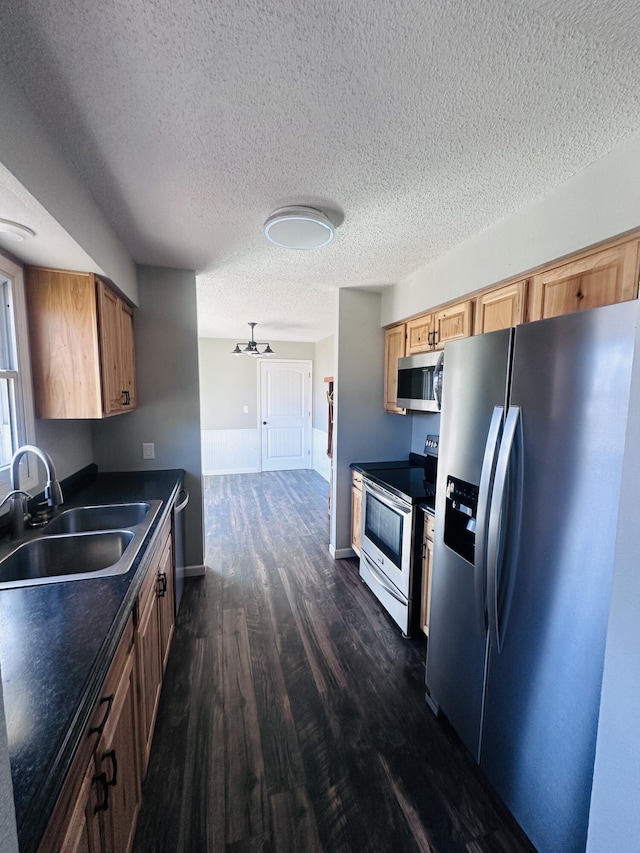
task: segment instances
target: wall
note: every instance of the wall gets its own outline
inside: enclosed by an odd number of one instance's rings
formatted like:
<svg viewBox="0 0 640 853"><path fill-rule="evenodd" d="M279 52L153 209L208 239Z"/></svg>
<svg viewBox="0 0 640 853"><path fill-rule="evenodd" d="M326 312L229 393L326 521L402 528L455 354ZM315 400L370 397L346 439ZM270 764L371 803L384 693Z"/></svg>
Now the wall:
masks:
<svg viewBox="0 0 640 853"><path fill-rule="evenodd" d="M200 374L201 425L202 430L217 429L255 429L258 421L258 360L247 356L234 356L230 354L238 340L199 338L198 343ZM277 358L300 360L313 360L315 352L314 343L284 342L270 341ZM245 404L249 410L247 414L242 411Z"/></svg>
<svg viewBox="0 0 640 853"><path fill-rule="evenodd" d="M638 484L640 476L640 329L640 322L637 327L629 415L627 425L618 529L602 691L587 849L588 853L623 853L638 849L640 836L640 725L640 621L638 614L640 599L640 573L638 561L640 550L640 526L638 522ZM640 305L636 303L635 308L640 315Z"/></svg>
<svg viewBox="0 0 640 853"><path fill-rule="evenodd" d="M448 253L421 268L395 286L384 291L381 316L383 325L389 325L426 309L485 286L524 272L542 264L637 227L640 223L640 207L638 203L638 188L640 184L640 137L633 142L603 158L518 213L488 228Z"/></svg>
<svg viewBox="0 0 640 853"><path fill-rule="evenodd" d="M74 239L96 263L96 272L101 272L114 281L123 292L136 303L138 298L135 266L97 205L75 175L72 168L64 159L55 142L35 114L31 105L22 93L4 65L0 62L0 114L4 117L0 139L0 161Z"/></svg>
<svg viewBox="0 0 640 853"><path fill-rule="evenodd" d="M381 294L354 289L343 288L338 291L338 328L335 369L334 469L330 542L330 553L337 558L353 556L350 545L351 477L350 463L357 461L377 461L407 458L411 440L411 418L384 412L384 332L380 327Z"/></svg>
<svg viewBox="0 0 640 853"><path fill-rule="evenodd" d="M258 400L258 363L254 358L230 355L238 340L202 338L198 341L200 368L200 384L203 475L227 473L253 472L259 470L260 442ZM270 341L277 358L313 361L313 392L312 466L328 481L330 471L326 454L327 436L327 418L326 387L322 379L333 370L333 339L329 338L319 343Z"/></svg>
<svg viewBox="0 0 640 853"><path fill-rule="evenodd" d="M64 479L77 471L93 462L93 452L91 423L87 421L74 421L42 420L35 420L35 444L49 453L55 465L59 479ZM44 469L39 462L40 480L40 490L46 485Z"/></svg>
<svg viewBox="0 0 640 853"><path fill-rule="evenodd" d="M197 329L195 272L143 266L138 269L139 308L135 315L135 343L138 392L138 409L132 412L92 424L94 458L101 471L182 468L186 471L185 485L192 496L185 514L186 536L186 560L188 566L201 566L203 562L203 538ZM142 460L142 442L153 442L155 446L155 460Z"/></svg>

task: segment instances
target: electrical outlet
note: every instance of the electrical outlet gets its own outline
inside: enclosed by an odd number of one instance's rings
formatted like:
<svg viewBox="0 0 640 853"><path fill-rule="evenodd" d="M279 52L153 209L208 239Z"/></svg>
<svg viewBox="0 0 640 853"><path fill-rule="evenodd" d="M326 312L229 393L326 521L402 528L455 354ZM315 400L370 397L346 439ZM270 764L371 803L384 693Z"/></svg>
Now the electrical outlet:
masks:
<svg viewBox="0 0 640 853"><path fill-rule="evenodd" d="M243 411L245 414L249 413L249 409L248 405L244 405L243 407Z"/></svg>
<svg viewBox="0 0 640 853"><path fill-rule="evenodd" d="M154 443L142 443L142 453L143 459L155 459L155 448Z"/></svg>

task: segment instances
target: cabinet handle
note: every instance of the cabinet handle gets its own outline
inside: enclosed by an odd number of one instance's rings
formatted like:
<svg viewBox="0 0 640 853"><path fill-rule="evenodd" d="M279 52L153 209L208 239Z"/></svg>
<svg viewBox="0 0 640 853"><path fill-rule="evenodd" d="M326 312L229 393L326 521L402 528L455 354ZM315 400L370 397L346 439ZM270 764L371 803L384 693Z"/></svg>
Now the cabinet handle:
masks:
<svg viewBox="0 0 640 853"><path fill-rule="evenodd" d="M124 390L120 393L122 393L123 399L123 405L125 406L129 406L130 404L130 393L128 390Z"/></svg>
<svg viewBox="0 0 640 853"><path fill-rule="evenodd" d="M118 768L115 748L103 755L103 762L106 758L110 760L112 764L112 774L111 779L106 782L107 785L115 787L117 784L117 780Z"/></svg>
<svg viewBox="0 0 640 853"><path fill-rule="evenodd" d="M429 331L427 335L427 342L428 346L431 346L432 344L432 340L431 340L433 333L432 331Z"/></svg>
<svg viewBox="0 0 640 853"><path fill-rule="evenodd" d="M101 784L103 797L102 803L97 803L94 809L94 815L102 811L107 811L109 806L109 784L107 780L106 773L102 773L93 777L93 782L97 782Z"/></svg>
<svg viewBox="0 0 640 853"><path fill-rule="evenodd" d="M164 597L166 593L167 589L167 577L166 573L159 573L158 577L158 581L161 583L161 587L157 594L159 598Z"/></svg>
<svg viewBox="0 0 640 853"><path fill-rule="evenodd" d="M435 347L437 345L438 341L438 331L436 330L434 330L432 334L433 334L433 338L432 345Z"/></svg>
<svg viewBox="0 0 640 853"><path fill-rule="evenodd" d="M107 703L107 707L103 718L99 725L94 727L90 728L88 734L90 735L95 733L101 735L108 719L114 699L114 694L109 695L109 696L101 698L99 705Z"/></svg>

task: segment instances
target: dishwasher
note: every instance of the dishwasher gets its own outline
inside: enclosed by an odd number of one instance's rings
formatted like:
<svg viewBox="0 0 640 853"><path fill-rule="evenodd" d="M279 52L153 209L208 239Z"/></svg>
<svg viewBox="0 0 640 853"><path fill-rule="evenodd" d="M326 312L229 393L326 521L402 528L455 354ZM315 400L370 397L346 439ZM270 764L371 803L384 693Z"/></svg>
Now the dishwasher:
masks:
<svg viewBox="0 0 640 853"><path fill-rule="evenodd" d="M179 609L184 585L185 567L185 532L184 511L189 501L189 492L183 487L177 497L173 512L174 512L174 539L175 561L175 610L177 615Z"/></svg>

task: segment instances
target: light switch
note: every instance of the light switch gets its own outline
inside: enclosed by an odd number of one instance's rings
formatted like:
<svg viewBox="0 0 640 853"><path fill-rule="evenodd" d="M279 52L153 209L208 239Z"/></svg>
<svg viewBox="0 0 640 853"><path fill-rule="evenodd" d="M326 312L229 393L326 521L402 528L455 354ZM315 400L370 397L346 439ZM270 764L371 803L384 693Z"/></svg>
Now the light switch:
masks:
<svg viewBox="0 0 640 853"><path fill-rule="evenodd" d="M142 443L142 453L143 459L155 459L155 448L154 443Z"/></svg>
<svg viewBox="0 0 640 853"><path fill-rule="evenodd" d="M248 405L244 405L243 408L244 413L247 414L249 412L249 408Z"/></svg>

